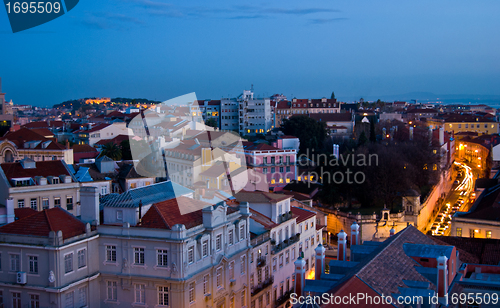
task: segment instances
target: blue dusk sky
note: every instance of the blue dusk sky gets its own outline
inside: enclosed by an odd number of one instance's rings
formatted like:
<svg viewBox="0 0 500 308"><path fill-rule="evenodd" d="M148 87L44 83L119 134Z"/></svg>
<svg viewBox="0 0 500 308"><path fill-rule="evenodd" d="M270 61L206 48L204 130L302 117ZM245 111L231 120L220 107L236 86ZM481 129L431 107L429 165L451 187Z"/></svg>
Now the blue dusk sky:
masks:
<svg viewBox="0 0 500 308"><path fill-rule="evenodd" d="M65 15L41 26L12 34L5 8L0 8L0 75L7 101L11 99L17 104L51 106L66 100L87 97L126 97L165 100L194 91L199 99L234 97L253 84L257 96L269 96L275 93L282 93L289 97L308 98L329 97L333 90L338 97L362 97L375 99L379 96L415 92L429 92L444 94L500 95L500 1L423 0L415 1L275 1L271 3L242 1L80 0L79 4Z"/></svg>

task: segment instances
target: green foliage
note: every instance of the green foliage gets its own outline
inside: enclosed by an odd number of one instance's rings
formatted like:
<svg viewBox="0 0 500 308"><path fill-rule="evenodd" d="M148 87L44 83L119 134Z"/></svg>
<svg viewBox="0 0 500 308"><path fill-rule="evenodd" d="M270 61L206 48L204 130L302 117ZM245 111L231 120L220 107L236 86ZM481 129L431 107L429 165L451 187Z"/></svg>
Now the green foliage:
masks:
<svg viewBox="0 0 500 308"><path fill-rule="evenodd" d="M120 143L120 148L122 155L122 159L125 160L133 160L132 155L130 147L130 142L129 140L125 140Z"/></svg>
<svg viewBox="0 0 500 308"><path fill-rule="evenodd" d="M376 142L376 138L375 125L375 121L373 120L371 121L370 122L370 134L369 139L371 143L372 141L372 143Z"/></svg>
<svg viewBox="0 0 500 308"><path fill-rule="evenodd" d="M105 155L114 160L121 160L122 156L122 152L119 146L112 142L108 142L110 143L107 143L103 146L102 151L100 155L101 157Z"/></svg>
<svg viewBox="0 0 500 308"><path fill-rule="evenodd" d="M205 121L205 125L215 128L219 128L218 127L217 121L213 118L209 118Z"/></svg>
<svg viewBox="0 0 500 308"><path fill-rule="evenodd" d="M333 91L332 91L331 95L331 99L335 99L335 95Z"/></svg>
<svg viewBox="0 0 500 308"><path fill-rule="evenodd" d="M368 141L368 140L364 131L362 131L358 139L358 146L362 146L366 144Z"/></svg>
<svg viewBox="0 0 500 308"><path fill-rule="evenodd" d="M327 136L326 128L326 124L323 122L319 122L313 119L303 115L294 116L289 119L285 119L282 126L282 130L285 135L289 135L296 136L300 141L300 146L299 153L312 153L314 149L316 153L322 151L324 142Z"/></svg>

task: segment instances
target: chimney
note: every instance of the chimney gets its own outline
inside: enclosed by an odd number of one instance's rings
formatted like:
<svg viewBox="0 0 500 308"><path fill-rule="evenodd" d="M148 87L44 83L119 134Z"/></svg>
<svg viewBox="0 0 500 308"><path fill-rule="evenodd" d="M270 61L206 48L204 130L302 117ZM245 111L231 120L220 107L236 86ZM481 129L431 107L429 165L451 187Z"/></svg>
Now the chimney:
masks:
<svg viewBox="0 0 500 308"><path fill-rule="evenodd" d="M447 293L447 289L448 285L447 280L447 260L448 260L446 256L441 256L437 258L438 264L437 266L438 270L438 286L437 284L438 292L438 297L444 297Z"/></svg>
<svg viewBox="0 0 500 308"><path fill-rule="evenodd" d="M7 219L6 223L8 224L13 222L15 221L14 202L13 198L8 198L6 201L6 209Z"/></svg>
<svg viewBox="0 0 500 308"><path fill-rule="evenodd" d="M439 130L439 141L440 145L443 145L444 143L444 127L440 127Z"/></svg>
<svg viewBox="0 0 500 308"><path fill-rule="evenodd" d="M142 209L143 203L142 205L142 200L140 200L139 203L139 224L141 223L142 219Z"/></svg>
<svg viewBox="0 0 500 308"><path fill-rule="evenodd" d="M315 268L315 280L320 280L323 273L324 273L325 261L325 250L326 250L321 243L320 243L315 250L316 257Z"/></svg>
<svg viewBox="0 0 500 308"><path fill-rule="evenodd" d="M86 223L89 223L93 225L99 225L99 195L97 187L81 187L80 191L81 215L81 220Z"/></svg>
<svg viewBox="0 0 500 308"><path fill-rule="evenodd" d="M360 244L359 239L359 226L355 220L351 226L351 245L358 245Z"/></svg>
<svg viewBox="0 0 500 308"><path fill-rule="evenodd" d="M392 227L390 230L390 237L394 236L395 234L395 229Z"/></svg>
<svg viewBox="0 0 500 308"><path fill-rule="evenodd" d="M337 260L342 261L346 261L346 253L347 235L342 229L338 234L338 245Z"/></svg>
<svg viewBox="0 0 500 308"><path fill-rule="evenodd" d="M301 256L294 262L295 270L295 284L294 289L295 293L299 296L303 296L303 291L305 284L305 261L304 261L302 256Z"/></svg>

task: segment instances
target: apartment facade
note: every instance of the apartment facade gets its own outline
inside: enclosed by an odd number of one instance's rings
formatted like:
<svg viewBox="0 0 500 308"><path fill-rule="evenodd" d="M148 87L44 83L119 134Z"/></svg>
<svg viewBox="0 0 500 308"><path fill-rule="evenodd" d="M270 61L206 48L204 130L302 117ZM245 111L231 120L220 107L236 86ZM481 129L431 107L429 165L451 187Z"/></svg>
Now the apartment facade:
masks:
<svg viewBox="0 0 500 308"><path fill-rule="evenodd" d="M88 224L82 222L66 211L61 208L51 208L11 223L0 228L0 306L5 307L99 307L99 301L95 294L99 294L99 260L93 257L98 248L98 232Z"/></svg>
<svg viewBox="0 0 500 308"><path fill-rule="evenodd" d="M319 99L298 99L294 98L291 102L289 101L282 101L278 102L275 109L276 119L276 127L280 127L284 119L287 119L294 115L301 114L306 115L312 113L340 113L341 108L340 103L335 99L329 99L325 98Z"/></svg>
<svg viewBox="0 0 500 308"><path fill-rule="evenodd" d="M272 121L270 100L269 98L255 99L254 96L253 90L244 90L242 96L238 99L239 123L239 133L242 135L247 135L266 134L272 127Z"/></svg>
<svg viewBox="0 0 500 308"><path fill-rule="evenodd" d="M61 207L65 209L76 216L80 215L80 200L79 191L80 185L73 176L64 161L55 161L35 162L28 158L24 158L21 162L0 164L0 200L5 203L7 199L13 199L14 204L14 208L31 208L38 211L55 207Z"/></svg>

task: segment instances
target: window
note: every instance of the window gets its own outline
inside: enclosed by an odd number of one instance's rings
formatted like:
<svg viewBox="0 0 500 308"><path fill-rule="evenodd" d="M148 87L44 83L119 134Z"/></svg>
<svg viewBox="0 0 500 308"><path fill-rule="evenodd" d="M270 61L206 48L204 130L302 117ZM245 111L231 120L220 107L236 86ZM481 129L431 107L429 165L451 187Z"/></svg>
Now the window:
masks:
<svg viewBox="0 0 500 308"><path fill-rule="evenodd" d="M135 303L144 304L145 304L145 284L136 284L134 285L135 295Z"/></svg>
<svg viewBox="0 0 500 308"><path fill-rule="evenodd" d="M20 255L18 254L10 254L10 271L16 272L20 271Z"/></svg>
<svg viewBox="0 0 500 308"><path fill-rule="evenodd" d="M205 240L202 245L202 253L203 257L207 257L208 255L208 240Z"/></svg>
<svg viewBox="0 0 500 308"><path fill-rule="evenodd" d="M163 306L168 306L169 304L169 294L168 287L164 286L159 286L158 289L158 305Z"/></svg>
<svg viewBox="0 0 500 308"><path fill-rule="evenodd" d="M117 301L117 282L115 281L107 281L107 300L110 301Z"/></svg>
<svg viewBox="0 0 500 308"><path fill-rule="evenodd" d="M456 229L456 233L457 237L461 237L462 235L462 228L458 227Z"/></svg>
<svg viewBox="0 0 500 308"><path fill-rule="evenodd" d="M257 280L258 284L262 283L262 269L260 268L258 268L257 273Z"/></svg>
<svg viewBox="0 0 500 308"><path fill-rule="evenodd" d="M29 273L32 274L38 274L38 257L36 256L28 256L29 262Z"/></svg>
<svg viewBox="0 0 500 308"><path fill-rule="evenodd" d="M240 240L243 240L245 237L245 227L244 225L240 225Z"/></svg>
<svg viewBox="0 0 500 308"><path fill-rule="evenodd" d="M246 256L242 256L240 260L240 271L241 275L245 274L245 262Z"/></svg>
<svg viewBox="0 0 500 308"><path fill-rule="evenodd" d="M475 233L473 229L469 229L470 237L470 238L474 238L475 237Z"/></svg>
<svg viewBox="0 0 500 308"><path fill-rule="evenodd" d="M168 251L163 249L158 249L157 252L157 266L164 267L168 266Z"/></svg>
<svg viewBox="0 0 500 308"><path fill-rule="evenodd" d="M282 252L279 256L279 265L281 269L283 266L283 254Z"/></svg>
<svg viewBox="0 0 500 308"><path fill-rule="evenodd" d="M24 208L25 203L24 199L19 199L18 202L18 208Z"/></svg>
<svg viewBox="0 0 500 308"><path fill-rule="evenodd" d="M230 299L230 303L229 307L231 308L235 308L235 301L234 296L231 296Z"/></svg>
<svg viewBox="0 0 500 308"><path fill-rule="evenodd" d="M229 230L228 237L228 239L229 245L233 245L234 243L234 232L233 230Z"/></svg>
<svg viewBox="0 0 500 308"><path fill-rule="evenodd" d="M70 253L66 255L65 254L64 259L65 269L65 273L68 273L73 271L73 253Z"/></svg>
<svg viewBox="0 0 500 308"><path fill-rule="evenodd" d="M137 183L131 183L130 188L132 188L132 189L137 187Z"/></svg>
<svg viewBox="0 0 500 308"><path fill-rule="evenodd" d="M218 289L221 288L222 288L222 267L219 267L216 271L216 284Z"/></svg>
<svg viewBox="0 0 500 308"><path fill-rule="evenodd" d="M277 258L275 258L277 257L273 258L273 266L272 264L273 268L273 272L276 272L277 270Z"/></svg>
<svg viewBox="0 0 500 308"><path fill-rule="evenodd" d="M247 306L246 305L246 291L244 290L242 290L241 295L241 307Z"/></svg>
<svg viewBox="0 0 500 308"><path fill-rule="evenodd" d="M264 269L265 273L265 279L268 280L269 278L269 266L265 266L265 271Z"/></svg>
<svg viewBox="0 0 500 308"><path fill-rule="evenodd" d="M30 294L30 308L38 308L40 307L39 300L39 295L37 294ZM1 301L0 303L0 307L4 307L2 306L1 305L3 304Z"/></svg>
<svg viewBox="0 0 500 308"><path fill-rule="evenodd" d="M112 245L107 245L106 248L106 261L109 262L116 262L116 246Z"/></svg>
<svg viewBox="0 0 500 308"><path fill-rule="evenodd" d="M288 264L289 262L289 251L288 249L285 253L285 263Z"/></svg>
<svg viewBox="0 0 500 308"><path fill-rule="evenodd" d="M267 168L263 168L263 174L267 174Z"/></svg>
<svg viewBox="0 0 500 308"><path fill-rule="evenodd" d="M222 248L222 235L220 234L216 236L216 251L220 251Z"/></svg>
<svg viewBox="0 0 500 308"><path fill-rule="evenodd" d="M209 290L209 276L208 274L204 276L203 281L203 291L205 295L210 293Z"/></svg>
<svg viewBox="0 0 500 308"><path fill-rule="evenodd" d="M87 305L87 287L85 286L81 288L79 288L78 293L78 305L79 307L83 307Z"/></svg>
<svg viewBox="0 0 500 308"><path fill-rule="evenodd" d="M73 210L73 197L71 196L67 196L66 199L66 206L68 211Z"/></svg>
<svg viewBox="0 0 500 308"><path fill-rule="evenodd" d="M288 276L286 279L286 290L287 292L290 291L290 279Z"/></svg>
<svg viewBox="0 0 500 308"><path fill-rule="evenodd" d="M13 292L12 295L12 307L15 308L21 308L21 293L15 292Z"/></svg>
<svg viewBox="0 0 500 308"><path fill-rule="evenodd" d="M135 247L134 250L134 264L140 265L144 265L145 259L145 255L144 248Z"/></svg>
<svg viewBox="0 0 500 308"><path fill-rule="evenodd" d="M274 174L275 172L275 167L271 167L271 173Z"/></svg>
<svg viewBox="0 0 500 308"><path fill-rule="evenodd" d="M230 261L229 268L229 279L234 279L234 261L232 261L231 263Z"/></svg>
<svg viewBox="0 0 500 308"><path fill-rule="evenodd" d="M61 205L61 201L60 197L54 197L54 206L56 207L60 207Z"/></svg>
<svg viewBox="0 0 500 308"><path fill-rule="evenodd" d="M78 268L82 268L86 267L86 249L82 249L77 252L78 258Z"/></svg>
<svg viewBox="0 0 500 308"><path fill-rule="evenodd" d="M116 215L117 222L118 221L122 221L123 219L123 211L121 210L117 210Z"/></svg>
<svg viewBox="0 0 500 308"><path fill-rule="evenodd" d="M194 246L192 246L188 248L188 263L190 264L194 263Z"/></svg>
<svg viewBox="0 0 500 308"><path fill-rule="evenodd" d="M269 305L270 303L270 292L267 292L266 295L266 305Z"/></svg>
<svg viewBox="0 0 500 308"><path fill-rule="evenodd" d="M253 288L254 286L254 274L251 274L250 277L250 287Z"/></svg>
<svg viewBox="0 0 500 308"><path fill-rule="evenodd" d="M292 261L295 260L295 247L293 247L292 250L291 255Z"/></svg>
<svg viewBox="0 0 500 308"><path fill-rule="evenodd" d="M30 207L35 210L38 210L37 203L37 199L35 198L31 198L30 203Z"/></svg>
<svg viewBox="0 0 500 308"><path fill-rule="evenodd" d="M492 238L492 231L486 231L486 238Z"/></svg>
<svg viewBox="0 0 500 308"><path fill-rule="evenodd" d="M43 198L42 201L42 205L43 209L48 209L49 207L49 199L47 198Z"/></svg>
<svg viewBox="0 0 500 308"><path fill-rule="evenodd" d="M195 282L191 282L189 285L189 299L190 303L194 302L195 300Z"/></svg>
<svg viewBox="0 0 500 308"><path fill-rule="evenodd" d="M72 291L65 294L65 308L73 308L74 306L74 291Z"/></svg>

